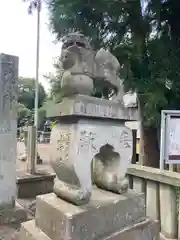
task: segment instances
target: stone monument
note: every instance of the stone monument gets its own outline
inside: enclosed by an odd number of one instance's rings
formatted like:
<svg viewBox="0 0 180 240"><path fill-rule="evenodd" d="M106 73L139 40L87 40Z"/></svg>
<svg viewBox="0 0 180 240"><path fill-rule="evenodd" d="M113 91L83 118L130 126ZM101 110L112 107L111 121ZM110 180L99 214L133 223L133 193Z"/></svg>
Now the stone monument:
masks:
<svg viewBox="0 0 180 240"><path fill-rule="evenodd" d="M19 156L19 160L22 161L27 161L27 164L28 166L29 165L29 161L28 163L29 156L32 156L33 154L33 162L35 158L35 154L37 154L37 161L36 163L38 164L42 164L42 160L39 155L38 153L39 152L35 153L36 151L35 146L32 150L31 148L30 150L29 143L31 140L29 134L29 130L28 132L29 127L33 127L29 124L28 120L25 124L25 126L23 128L24 144L25 148L25 152L21 155ZM33 140L35 144L36 142L36 133L31 137L35 138ZM35 162L33 163L35 166ZM29 168L27 165L27 168L29 169Z"/></svg>
<svg viewBox="0 0 180 240"><path fill-rule="evenodd" d="M99 99L91 96L94 88L98 82L108 90L113 89L116 93L121 88L117 74L120 67L117 59L110 53L102 49L97 52L93 51L87 39L81 34L74 33L67 36L64 40L61 59L63 68L61 82L61 87L66 95L63 101L55 105L49 112L49 117L57 120L56 125L52 130L51 137L51 154L52 166L57 176L54 185L54 193L49 194L37 197L36 214L35 221L28 222L23 224L19 235L19 239L31 239L27 236L33 236L33 239L42 239L63 240L112 240L121 239L152 240L159 239L158 225L145 216L145 204L144 195L128 190L128 182L125 177L128 166L131 162L132 154L132 131L124 125L125 121L136 120L134 113L130 110L124 107L122 103L115 102L104 99Z"/></svg>
<svg viewBox="0 0 180 240"><path fill-rule="evenodd" d="M4 54L0 54L0 224L17 221L17 217L23 220L27 219L22 208L15 202L16 198L16 161L17 139L16 141L17 129L16 103L17 95L18 71L18 57L13 56Z"/></svg>
<svg viewBox="0 0 180 240"><path fill-rule="evenodd" d="M16 158L16 150L17 146L16 137L16 115L15 108L17 93L18 66L18 58L5 55L1 53L0 58L0 85L1 83L0 89L1 93L0 94L0 140L0 159L1 157L0 166L0 176L1 180L0 187L0 204L4 205L5 204L10 204L10 205L14 204L16 193L16 168L15 164Z"/></svg>

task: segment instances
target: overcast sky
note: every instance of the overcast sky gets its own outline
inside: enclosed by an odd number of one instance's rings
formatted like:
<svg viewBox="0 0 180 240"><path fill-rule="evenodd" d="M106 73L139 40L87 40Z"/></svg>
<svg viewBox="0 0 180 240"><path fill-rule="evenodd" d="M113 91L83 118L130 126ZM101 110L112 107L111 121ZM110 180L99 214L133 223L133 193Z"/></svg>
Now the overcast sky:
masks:
<svg viewBox="0 0 180 240"><path fill-rule="evenodd" d="M35 77L36 51L36 11L32 16L27 14L27 3L25 3L21 0L0 0L0 52L11 54L19 56L19 76L26 77ZM42 76L54 70L52 65L54 57L59 56L60 52L60 44L54 44L55 37L51 33L48 28L48 14L47 9L43 6L41 17L41 42L40 49L40 81L42 82L46 89L48 89L47 81Z"/></svg>

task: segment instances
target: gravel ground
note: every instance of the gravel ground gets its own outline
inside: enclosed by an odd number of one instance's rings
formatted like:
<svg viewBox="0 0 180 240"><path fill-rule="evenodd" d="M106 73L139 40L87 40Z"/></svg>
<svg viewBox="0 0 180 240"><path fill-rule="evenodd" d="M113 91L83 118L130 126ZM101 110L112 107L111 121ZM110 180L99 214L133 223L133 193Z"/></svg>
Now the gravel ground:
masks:
<svg viewBox="0 0 180 240"><path fill-rule="evenodd" d="M16 224L12 224L8 226L0 226L0 240L14 240L14 235L16 232L20 227L21 226Z"/></svg>

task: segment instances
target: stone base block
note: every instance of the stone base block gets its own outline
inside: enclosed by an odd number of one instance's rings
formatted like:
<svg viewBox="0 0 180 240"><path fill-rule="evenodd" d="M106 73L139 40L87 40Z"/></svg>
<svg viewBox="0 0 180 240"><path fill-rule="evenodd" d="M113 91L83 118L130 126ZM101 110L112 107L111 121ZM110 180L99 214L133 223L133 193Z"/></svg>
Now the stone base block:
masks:
<svg viewBox="0 0 180 240"><path fill-rule="evenodd" d="M118 232L135 224L140 223L145 220L145 206L144 195L141 193L135 193L132 191L122 195L113 194L113 193L94 188L90 202L86 205L78 206L73 205L57 197L54 193L38 196L36 206L36 215L35 219L37 227L42 230L45 234L53 240L65 240L69 239L78 240L85 240L103 239L115 232Z"/></svg>
<svg viewBox="0 0 180 240"><path fill-rule="evenodd" d="M15 223L20 223L26 221L27 221L28 215L27 217L27 213L23 207L16 202L15 206L11 208L7 208L3 209L0 210L0 225Z"/></svg>
<svg viewBox="0 0 180 240"><path fill-rule="evenodd" d="M18 171L16 172L17 176L16 180L17 188L17 194L18 198L35 198L37 195L49 193L53 191L53 189L55 174L44 172L36 172L36 174L31 174L26 172L20 171Z"/></svg>

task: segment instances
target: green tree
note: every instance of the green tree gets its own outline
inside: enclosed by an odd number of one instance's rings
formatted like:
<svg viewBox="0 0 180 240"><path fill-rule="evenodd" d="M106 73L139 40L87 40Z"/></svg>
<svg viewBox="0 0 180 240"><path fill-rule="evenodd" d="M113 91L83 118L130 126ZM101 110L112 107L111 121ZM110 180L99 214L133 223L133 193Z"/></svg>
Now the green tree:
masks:
<svg viewBox="0 0 180 240"><path fill-rule="evenodd" d="M34 108L35 90L35 79L31 78L21 78L20 77L18 85L19 84L18 88L19 90L18 102L22 104L27 108L31 110ZM43 86L39 83L39 107L41 107L46 98L46 94Z"/></svg>
<svg viewBox="0 0 180 240"><path fill-rule="evenodd" d="M31 14L32 14L33 10L38 8L38 3L41 8L42 1L40 0L23 0L23 1L28 3L28 13Z"/></svg>
<svg viewBox="0 0 180 240"><path fill-rule="evenodd" d="M50 98L53 102L57 103L62 101L64 94L61 88L61 83L62 71L62 67L59 58L57 58L54 64L55 73L49 73L49 74L44 76L47 80L49 83L51 87L50 92Z"/></svg>
<svg viewBox="0 0 180 240"><path fill-rule="evenodd" d="M157 167L159 163L159 155L158 132L160 125L160 109L177 109L180 98L179 65L179 43L176 36L180 34L179 28L180 18L177 13L179 8L178 0L144 0L142 4L140 0L126 0L122 1L104 0L92 1L76 0L50 0L49 6L51 26L59 39L67 33L71 31L79 31L90 37L91 43L95 49L102 47L110 49L121 63L122 68L120 72L121 77L123 77L125 89L137 92L138 100L141 113L143 148L143 155L144 164Z"/></svg>
<svg viewBox="0 0 180 240"><path fill-rule="evenodd" d="M22 104L18 103L17 106L17 116L18 126L20 126L24 125L24 124L28 117L29 119L31 116L31 111Z"/></svg>

